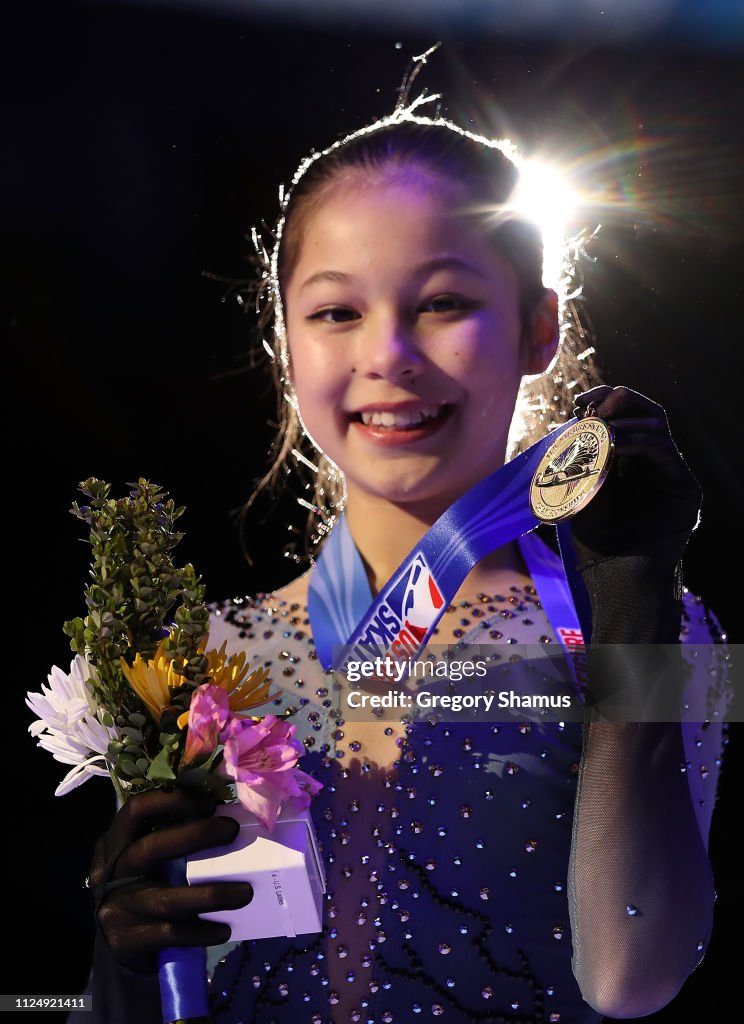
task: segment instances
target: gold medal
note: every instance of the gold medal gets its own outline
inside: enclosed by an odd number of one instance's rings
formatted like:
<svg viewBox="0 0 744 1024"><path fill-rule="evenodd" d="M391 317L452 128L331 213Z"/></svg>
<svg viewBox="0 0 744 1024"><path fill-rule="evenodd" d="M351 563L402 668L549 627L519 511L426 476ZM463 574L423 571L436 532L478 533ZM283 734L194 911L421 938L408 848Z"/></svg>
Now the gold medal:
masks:
<svg viewBox="0 0 744 1024"><path fill-rule="evenodd" d="M614 447L612 430L605 421L593 415L593 408L590 404L584 417L565 429L546 451L532 478L529 499L531 512L542 522L555 523L572 516L588 503L599 490L610 468Z"/></svg>

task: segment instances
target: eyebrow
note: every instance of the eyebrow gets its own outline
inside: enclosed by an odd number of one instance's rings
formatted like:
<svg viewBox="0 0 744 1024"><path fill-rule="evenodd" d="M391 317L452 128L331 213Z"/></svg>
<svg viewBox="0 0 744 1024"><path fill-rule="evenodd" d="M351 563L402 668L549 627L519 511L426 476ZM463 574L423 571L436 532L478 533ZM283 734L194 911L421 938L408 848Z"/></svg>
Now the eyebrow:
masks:
<svg viewBox="0 0 744 1024"><path fill-rule="evenodd" d="M311 285L325 281L344 283L354 280L354 276L343 272L335 270L324 270L316 273L310 276L301 286L301 291Z"/></svg>
<svg viewBox="0 0 744 1024"><path fill-rule="evenodd" d="M451 269L458 270L463 270L476 276L483 280L486 280L486 275L478 266L460 257L449 255L437 257L420 265L413 270L417 274L430 273L439 270L444 270Z"/></svg>
<svg viewBox="0 0 744 1024"><path fill-rule="evenodd" d="M413 271L415 275L422 275L440 270L452 269L457 270L463 270L485 280L486 276L476 265L456 256L442 256L434 258L415 267ZM326 281L341 283L351 283L357 279L353 275L337 270L324 270L311 275L301 286L301 290L306 288L313 284Z"/></svg>

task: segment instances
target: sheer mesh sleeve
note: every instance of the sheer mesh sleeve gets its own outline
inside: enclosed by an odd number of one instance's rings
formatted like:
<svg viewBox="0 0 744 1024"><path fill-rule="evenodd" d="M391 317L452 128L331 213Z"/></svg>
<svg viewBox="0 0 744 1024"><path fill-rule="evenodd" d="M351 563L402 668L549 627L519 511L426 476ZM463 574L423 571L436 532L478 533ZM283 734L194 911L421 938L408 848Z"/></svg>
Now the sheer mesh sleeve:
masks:
<svg viewBox="0 0 744 1024"><path fill-rule="evenodd" d="M700 724L590 721L584 728L584 742L575 809L568 887L573 944L573 969L585 999L592 1007L612 1018L630 1018L647 1015L668 1004L703 957L711 931L715 895L707 844L725 736L721 722L729 698L725 652L720 627L700 601L687 593L683 602L681 655L690 665L682 699L700 710Z"/></svg>
<svg viewBox="0 0 744 1024"><path fill-rule="evenodd" d="M92 995L92 1010L75 1010L66 1019L67 1024L155 1024L162 1024L162 1014L158 973L148 975L135 973L118 964L109 950L101 934L97 929L95 937L92 967L84 991Z"/></svg>

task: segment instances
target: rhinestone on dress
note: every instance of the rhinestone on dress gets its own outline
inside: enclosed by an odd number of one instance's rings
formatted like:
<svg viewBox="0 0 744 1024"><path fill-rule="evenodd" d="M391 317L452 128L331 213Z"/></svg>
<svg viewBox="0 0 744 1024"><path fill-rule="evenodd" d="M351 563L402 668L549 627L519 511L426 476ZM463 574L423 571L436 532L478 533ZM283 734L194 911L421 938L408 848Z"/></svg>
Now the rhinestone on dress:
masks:
<svg viewBox="0 0 744 1024"><path fill-rule="evenodd" d="M278 938L266 963L255 961L256 948L236 945L216 970L213 992L227 1021L261 1020L267 1013L281 1023L302 1019L314 1024L376 1024L454 1015L481 1020L532 1019L534 996L524 999L524 983L550 1000L536 1015L550 1024L561 1024L568 1011L555 993L573 992L565 881L571 835L572 805L580 766L581 732L575 723L463 723L435 713L422 720L401 717L405 735L382 721L378 735L388 737L391 765L381 770L371 743L357 739L352 724L344 721L334 676L323 672L313 644L305 607L265 595L260 599L238 598L240 625L229 601L213 614L220 639L232 631L236 647L273 671L272 683L281 689L273 714L292 707L297 740L304 745L303 767L324 783L313 816L329 885L323 901L325 932L287 955ZM497 670L517 658L515 643L558 644L533 586L452 604L449 625L460 629L459 641L492 645L486 660ZM497 964L531 952L523 934L535 934L550 956L528 980L513 963L512 990L503 996L488 965L476 955L484 924L490 927L488 943ZM698 727L694 762L679 766L690 778L696 805L705 794L711 804L725 741ZM404 943L408 972L388 972L383 952L397 958ZM447 975L434 971L432 944L448 968ZM520 900L520 888L534 885L536 900ZM641 919L641 910L626 901L625 915ZM503 817L512 821L512 829L498 829ZM697 620L688 618L691 638ZM697 942L698 958L706 947Z"/></svg>

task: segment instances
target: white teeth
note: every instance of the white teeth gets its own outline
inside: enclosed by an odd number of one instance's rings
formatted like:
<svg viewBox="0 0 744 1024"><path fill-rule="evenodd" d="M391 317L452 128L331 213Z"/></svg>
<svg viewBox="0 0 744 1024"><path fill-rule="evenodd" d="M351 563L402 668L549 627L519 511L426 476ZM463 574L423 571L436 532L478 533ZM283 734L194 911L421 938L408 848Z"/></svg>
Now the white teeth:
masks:
<svg viewBox="0 0 744 1024"><path fill-rule="evenodd" d="M443 407L439 405L426 405L417 410L407 410L398 412L384 411L367 411L360 413L362 421L365 425L375 425L387 427L407 427L437 416Z"/></svg>

